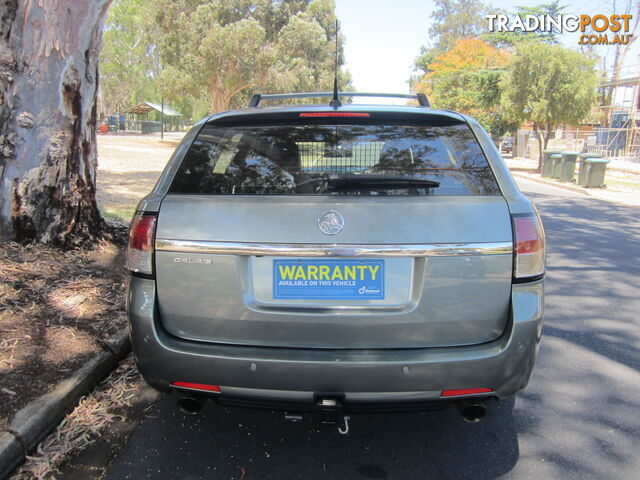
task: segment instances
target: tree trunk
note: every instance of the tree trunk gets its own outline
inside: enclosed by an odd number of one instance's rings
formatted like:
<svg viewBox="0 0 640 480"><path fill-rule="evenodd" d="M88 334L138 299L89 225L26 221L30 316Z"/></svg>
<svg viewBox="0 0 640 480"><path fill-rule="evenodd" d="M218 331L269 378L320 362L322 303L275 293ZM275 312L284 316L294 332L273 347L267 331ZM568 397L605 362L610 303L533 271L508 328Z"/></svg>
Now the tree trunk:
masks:
<svg viewBox="0 0 640 480"><path fill-rule="evenodd" d="M546 147L546 141L544 141L544 148L543 145L543 139L541 131L535 122L533 125L533 130L536 135L536 137L539 147L538 165L536 171L537 173L541 173L542 169L542 165L543 151Z"/></svg>
<svg viewBox="0 0 640 480"><path fill-rule="evenodd" d="M211 113L218 113L223 111L228 110L228 105L224 99L226 91L224 88L221 88L217 85L212 85L209 90L210 110Z"/></svg>
<svg viewBox="0 0 640 480"><path fill-rule="evenodd" d="M0 18L0 179L0 239L32 240L68 247L92 242L104 233L106 225L99 212L96 201L96 101L98 78L98 60L104 21L111 0L42 1L34 0L1 0L3 9Z"/></svg>
<svg viewBox="0 0 640 480"><path fill-rule="evenodd" d="M543 151L548 149L548 144L550 137L550 132L552 131L549 127L545 132L543 136L543 145L540 156L540 161L538 169L540 171L537 173L541 173L541 167L542 167L541 163L543 156Z"/></svg>

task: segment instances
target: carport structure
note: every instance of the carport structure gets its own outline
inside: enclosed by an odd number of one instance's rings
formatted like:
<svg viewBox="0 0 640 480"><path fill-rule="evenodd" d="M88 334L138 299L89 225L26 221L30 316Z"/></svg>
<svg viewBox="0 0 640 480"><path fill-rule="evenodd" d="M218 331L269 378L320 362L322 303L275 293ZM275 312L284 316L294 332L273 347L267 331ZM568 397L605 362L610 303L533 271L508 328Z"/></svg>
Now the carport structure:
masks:
<svg viewBox="0 0 640 480"><path fill-rule="evenodd" d="M126 129L130 131L138 131L145 134L168 131L178 131L182 126L182 114L166 105L161 105L151 102L143 102L130 109L126 112L128 116Z"/></svg>

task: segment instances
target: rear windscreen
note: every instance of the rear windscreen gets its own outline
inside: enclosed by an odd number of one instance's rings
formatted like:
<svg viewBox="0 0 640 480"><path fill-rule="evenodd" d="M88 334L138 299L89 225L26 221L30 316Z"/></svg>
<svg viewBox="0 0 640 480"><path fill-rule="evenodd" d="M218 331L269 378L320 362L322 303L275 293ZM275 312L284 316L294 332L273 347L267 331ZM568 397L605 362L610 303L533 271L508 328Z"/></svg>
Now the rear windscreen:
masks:
<svg viewBox="0 0 640 480"><path fill-rule="evenodd" d="M470 128L464 124L431 126L366 125L337 125L237 126L205 125L186 154L170 188L171 194L233 195L498 195L499 190L491 169Z"/></svg>

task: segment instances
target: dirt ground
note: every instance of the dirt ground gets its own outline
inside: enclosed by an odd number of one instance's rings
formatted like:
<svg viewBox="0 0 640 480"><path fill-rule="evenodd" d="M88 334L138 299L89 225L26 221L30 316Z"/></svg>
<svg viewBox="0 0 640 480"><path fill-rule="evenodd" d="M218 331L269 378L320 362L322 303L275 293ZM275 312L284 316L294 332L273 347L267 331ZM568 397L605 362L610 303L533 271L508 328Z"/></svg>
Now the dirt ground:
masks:
<svg viewBox="0 0 640 480"><path fill-rule="evenodd" d="M14 413L36 397L49 391L60 381L66 378L102 348L99 343L127 324L124 309L124 247L126 232L122 231L114 237L118 244L104 242L96 247L65 252L40 245L21 245L10 242L0 244L0 429L4 429ZM158 136L98 135L98 202L105 218L128 224L138 201L150 191L183 134L169 133L163 141Z"/></svg>
<svg viewBox="0 0 640 480"><path fill-rule="evenodd" d="M93 248L65 252L40 245L21 245L11 242L0 244L0 429L4 429L12 416L30 400L49 391L60 381L68 377L101 349L99 342L109 337L126 325L124 306L124 234L120 244L103 243Z"/></svg>
<svg viewBox="0 0 640 480"><path fill-rule="evenodd" d="M98 162L97 185L97 200L103 214L107 219L123 222L128 224L139 200L151 190L162 170L184 134L180 133L167 133L162 141L159 135L136 135L102 134L98 135Z"/></svg>

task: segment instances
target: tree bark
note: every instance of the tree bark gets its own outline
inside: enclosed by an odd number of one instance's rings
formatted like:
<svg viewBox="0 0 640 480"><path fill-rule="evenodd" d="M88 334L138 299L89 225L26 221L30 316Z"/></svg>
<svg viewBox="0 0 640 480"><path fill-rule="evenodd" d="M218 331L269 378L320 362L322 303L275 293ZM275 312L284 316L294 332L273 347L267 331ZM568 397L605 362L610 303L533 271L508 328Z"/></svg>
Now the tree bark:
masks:
<svg viewBox="0 0 640 480"><path fill-rule="evenodd" d="M541 173L542 169L543 147L543 140L541 131L536 123L534 123L533 126L533 130L536 135L536 137L539 147L538 164L536 170L537 173Z"/></svg>
<svg viewBox="0 0 640 480"><path fill-rule="evenodd" d="M0 239L31 240L68 247L89 243L100 237L107 227L96 204L96 100L98 81L98 62L103 26L110 0L0 0L0 150Z"/></svg>
<svg viewBox="0 0 640 480"><path fill-rule="evenodd" d="M548 148L548 144L550 137L551 132L556 130L556 126L549 123L542 126L544 128L540 128L541 126L534 122L533 127L534 134L536 133L539 149L538 163L536 171L537 173L541 173L542 169L543 151Z"/></svg>

